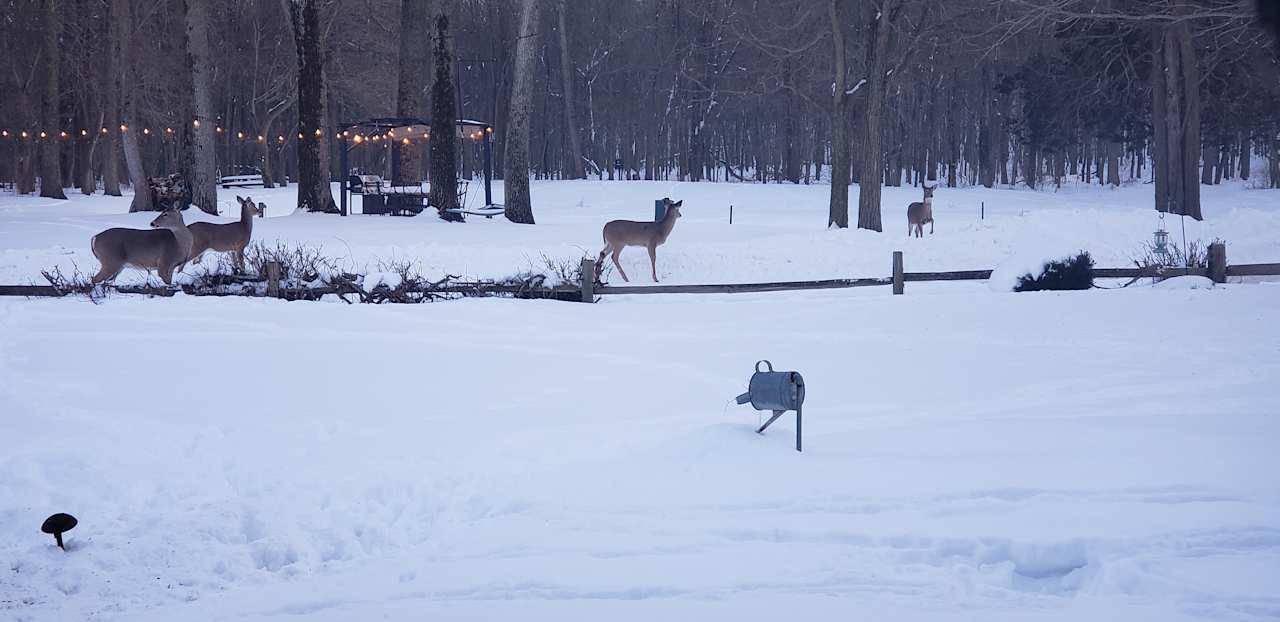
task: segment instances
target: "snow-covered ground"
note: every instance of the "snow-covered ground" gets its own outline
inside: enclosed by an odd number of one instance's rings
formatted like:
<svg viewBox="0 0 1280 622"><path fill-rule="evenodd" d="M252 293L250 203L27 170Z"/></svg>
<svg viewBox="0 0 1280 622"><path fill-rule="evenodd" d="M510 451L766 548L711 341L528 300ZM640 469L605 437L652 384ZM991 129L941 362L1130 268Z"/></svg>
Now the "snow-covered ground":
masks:
<svg viewBox="0 0 1280 622"><path fill-rule="evenodd" d="M369 306L228 298L0 300L0 620L55 620L679 619L1126 620L1274 620L1280 613L1280 452L1280 282L1203 287L1185 280L1160 288L1021 294L993 292L983 283L910 284L904 297L879 288L806 293L609 297L597 305L488 299L410 306ZM442 271L498 276L523 267L526 255L594 252L603 219L650 214L653 196L683 198L688 215L658 256L664 279L687 282L882 275L892 249L905 249L909 269L990 268L1018 250L1078 245L1094 252L1100 265L1123 265L1154 227L1147 187L1050 193L941 189L934 237L824 230L825 187L561 182L535 185L536 228L480 219L452 226L431 219L268 214L257 230L268 237L347 247L353 262L408 255ZM80 197L59 205L0 195L0 283L33 279L52 261L93 262L82 242L98 228L147 220L121 213L125 201ZM1205 223L1188 224L1188 238L1224 237L1233 262L1280 260L1280 193L1208 188ZM732 403L759 357L805 374L805 453L792 451L794 417L788 414L762 437L752 433L760 414ZM63 510L81 519L63 553L38 529L45 516ZM284 205L287 190L251 193ZM889 189L886 205L914 194ZM642 251L629 259L644 275Z"/></svg>
<svg viewBox="0 0 1280 622"><path fill-rule="evenodd" d="M1010 255L1030 250L1060 252L1091 251L1100 267L1128 267L1159 224L1151 201L1152 185L1137 184L1113 190L1090 186L1066 186L1059 192L978 188L940 189L935 193L935 234L921 239L906 238L905 205L922 197L919 188L884 189L884 233L826 229L829 186L640 182L535 182L532 187L537 227L472 216L466 224L450 224L433 217L352 216L348 218L293 212L296 188L220 191L222 213L239 215L233 195L248 195L267 204L267 218L255 223L255 239L271 245L278 241L316 245L350 269L375 271L379 261L414 258L428 277L448 273L476 277L503 277L540 264L542 256L569 261L600 251L602 223L614 218L653 219L653 200L666 196L684 201L683 217L658 256L660 278L672 284L885 276L890 273L892 250L904 250L907 271L991 269ZM39 269L55 265L92 274L98 266L88 247L90 236L111 226L145 227L155 214L126 214L129 197L85 197L69 192L70 202L0 194L0 283L42 282ZM1186 222L1187 240L1225 239L1232 263L1280 261L1280 193L1234 184L1204 188L1205 222ZM634 248L623 253L624 267L641 284L649 281L646 253ZM1181 222L1169 218L1170 239L1181 243ZM141 280L141 273L129 269L121 277L122 282ZM470 202L479 201L483 191L472 188ZM187 218L213 219L189 209ZM502 199L501 182L495 184L495 198ZM728 224L729 206L734 206L734 224Z"/></svg>

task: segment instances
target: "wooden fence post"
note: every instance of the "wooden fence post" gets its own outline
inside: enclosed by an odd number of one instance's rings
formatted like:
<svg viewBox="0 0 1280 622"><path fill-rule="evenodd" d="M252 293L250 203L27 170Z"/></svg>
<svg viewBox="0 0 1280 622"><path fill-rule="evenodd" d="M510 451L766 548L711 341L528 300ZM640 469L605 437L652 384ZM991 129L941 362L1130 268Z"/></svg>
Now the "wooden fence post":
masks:
<svg viewBox="0 0 1280 622"><path fill-rule="evenodd" d="M580 286L581 302L594 303L595 260L584 257L581 262L580 267Z"/></svg>
<svg viewBox="0 0 1280 622"><path fill-rule="evenodd" d="M894 251L892 255L893 267L892 286L894 295L900 295L904 293L903 266L903 251Z"/></svg>
<svg viewBox="0 0 1280 622"><path fill-rule="evenodd" d="M1214 242L1209 245L1207 258L1208 262L1208 275L1211 280L1216 283L1226 283L1227 267L1225 242Z"/></svg>
<svg viewBox="0 0 1280 622"><path fill-rule="evenodd" d="M267 261L264 265L267 281L267 293L269 297L278 298L280 294L281 266L279 262L273 261Z"/></svg>

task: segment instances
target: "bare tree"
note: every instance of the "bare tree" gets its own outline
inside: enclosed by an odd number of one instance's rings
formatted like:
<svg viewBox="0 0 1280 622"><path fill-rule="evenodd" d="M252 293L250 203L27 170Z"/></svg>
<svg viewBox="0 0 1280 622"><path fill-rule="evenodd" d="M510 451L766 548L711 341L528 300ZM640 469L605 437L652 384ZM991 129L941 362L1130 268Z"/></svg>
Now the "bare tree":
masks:
<svg viewBox="0 0 1280 622"><path fill-rule="evenodd" d="M575 68L572 61L569 43L567 20L567 0L558 0L556 8L562 83L562 97L565 119L565 133L568 139L569 146L564 173L567 178L580 179L585 177L582 149L575 109L577 101L574 95Z"/></svg>
<svg viewBox="0 0 1280 622"><path fill-rule="evenodd" d="M215 118L212 107L212 62L209 49L209 26L208 3L203 0L185 0L186 41L188 62L191 68L192 94L194 118L186 131L190 132L190 139L184 143L190 147L190 175L187 181L191 196L192 204L202 211L214 215L218 215L216 165L214 149Z"/></svg>
<svg viewBox="0 0 1280 622"><path fill-rule="evenodd" d="M429 33L432 27L429 3L425 0L402 0L400 26L396 113L400 117L423 117L426 109L427 76L430 59ZM400 162L394 183L402 185L417 184L422 180L421 151L420 145L404 143L395 146Z"/></svg>
<svg viewBox="0 0 1280 622"><path fill-rule="evenodd" d="M327 94L325 84L325 52L319 6L323 0L289 0L289 11L297 50L299 71L298 86L298 130L297 152L299 181L297 208L318 212L337 213L332 193L326 155L330 138L325 110Z"/></svg>
<svg viewBox="0 0 1280 622"><path fill-rule="evenodd" d="M505 215L509 221L524 224L534 224L529 187L529 142L532 102L537 61L539 4L538 0L520 0L520 16L517 34L516 53L508 119L505 137L504 177Z"/></svg>
<svg viewBox="0 0 1280 622"><path fill-rule="evenodd" d="M832 36L833 56L833 73L831 125L831 185L829 206L828 227L833 225L840 228L847 228L849 223L848 204L848 191L850 180L850 146L847 131L848 104L852 89L848 88L847 81L845 27L842 12L843 0L830 0L829 10Z"/></svg>
<svg viewBox="0 0 1280 622"><path fill-rule="evenodd" d="M139 131L134 119L139 119L137 101L140 96L136 87L136 69L132 62L133 33L132 0L120 0L112 4L112 17L115 34L118 38L114 49L117 54L120 80L121 110L119 127L108 127L110 133L118 132L125 159L130 184L133 190L130 212L147 211L154 209L145 172L143 159L138 140Z"/></svg>
<svg viewBox="0 0 1280 622"><path fill-rule="evenodd" d="M59 110L59 70L60 58L58 42L61 30L61 19L56 0L44 0L44 29L42 33L42 52L45 64L45 86L42 99L43 123L46 128L47 138L42 142L40 150L41 170L40 196L45 198L66 199L62 186L62 175L60 161L60 151L59 130L62 126Z"/></svg>
<svg viewBox="0 0 1280 622"><path fill-rule="evenodd" d="M454 63L449 17L441 10L434 19L434 53L435 73L431 93L432 112L429 154L431 173L430 204L436 207L440 218L449 221L462 221L462 215L450 210L459 208L457 192L457 149L458 139L456 127L457 113L452 70Z"/></svg>

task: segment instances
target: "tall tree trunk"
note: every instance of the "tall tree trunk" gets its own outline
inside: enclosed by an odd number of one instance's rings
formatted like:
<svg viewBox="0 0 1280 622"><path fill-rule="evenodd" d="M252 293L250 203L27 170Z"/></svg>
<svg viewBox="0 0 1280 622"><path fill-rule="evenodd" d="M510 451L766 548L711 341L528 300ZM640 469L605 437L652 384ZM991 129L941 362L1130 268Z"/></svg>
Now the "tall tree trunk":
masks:
<svg viewBox="0 0 1280 622"><path fill-rule="evenodd" d="M44 28L41 39L42 43L42 55L46 64L44 89L42 95L42 120L48 135L40 144L40 196L45 198L66 199L62 186L63 182L60 158L60 148L59 131L62 126L59 110L59 77L61 22L56 0L44 0Z"/></svg>
<svg viewBox="0 0 1280 622"><path fill-rule="evenodd" d="M288 5L298 57L299 72L298 91L299 138L297 142L298 190L297 207L308 211L333 213L337 212L330 185L330 171L326 165L329 136L326 114L325 57L318 0L291 0Z"/></svg>
<svg viewBox="0 0 1280 622"><path fill-rule="evenodd" d="M850 165L850 147L847 132L847 120L848 95L844 25L841 14L842 0L830 0L829 11L832 33L834 67L833 96L831 119L831 185L829 207L828 227L847 228L849 223L848 204Z"/></svg>
<svg viewBox="0 0 1280 622"><path fill-rule="evenodd" d="M529 136L538 46L536 40L538 31L539 5L538 0L521 0L519 22L508 120L505 138L504 177L505 215L510 221L523 224L534 224L529 185Z"/></svg>
<svg viewBox="0 0 1280 622"><path fill-rule="evenodd" d="M1239 176L1242 181L1246 181L1249 179L1251 164L1251 142L1247 131L1241 133L1240 141L1239 172Z"/></svg>
<svg viewBox="0 0 1280 622"><path fill-rule="evenodd" d="M1106 155L1107 159L1107 184L1114 186L1119 186L1121 182L1120 179L1120 170L1121 144L1114 140L1108 138L1104 143L1107 151Z"/></svg>
<svg viewBox="0 0 1280 622"><path fill-rule="evenodd" d="M568 41L566 13L568 0L558 0L557 5L558 31L560 54L563 97L562 97L565 119L565 129L570 150L564 171L565 177L573 179L585 179L581 139L577 123L575 106L577 101L574 95L575 69L572 60Z"/></svg>
<svg viewBox="0 0 1280 622"><path fill-rule="evenodd" d="M1199 75L1189 29L1184 22L1166 26L1155 38L1156 61L1153 65L1153 124L1156 131L1155 174L1157 210L1175 214L1182 214L1201 220L1199 177L1198 165L1201 152L1199 82Z"/></svg>
<svg viewBox="0 0 1280 622"><path fill-rule="evenodd" d="M1204 185L1212 185L1214 182L1214 172L1217 161L1217 156L1216 149L1208 144L1202 144L1200 148L1200 158L1201 163L1200 170L1200 183Z"/></svg>
<svg viewBox="0 0 1280 622"><path fill-rule="evenodd" d="M876 15L874 23L875 38L868 64L866 91L867 101L862 145L859 193L858 228L882 231L881 201L882 179L884 156L882 142L886 57L888 53L891 27L888 21L894 9L895 0L884 0Z"/></svg>
<svg viewBox="0 0 1280 622"><path fill-rule="evenodd" d="M454 54L449 19L442 10L435 16L434 35L435 74L431 92L431 134L429 150L431 180L430 191L430 204L436 207L440 218L447 221L462 221L462 215L448 210L460 207L457 194L457 160L458 140L456 128L457 111L453 80Z"/></svg>
<svg viewBox="0 0 1280 622"><path fill-rule="evenodd" d="M212 62L209 49L209 30L208 3L204 0L185 0L185 10L187 61L191 68L193 116L195 123L185 130L191 132L189 140L183 142L191 150L189 156L190 168L187 183L193 205L205 212L214 215L218 213L217 197L216 162L214 150L215 116L212 103Z"/></svg>
<svg viewBox="0 0 1280 622"><path fill-rule="evenodd" d="M103 188L105 194L111 196L121 196L119 160L121 145L118 129L120 122L120 80L118 75L122 68L119 63L120 34L116 14L121 9L114 6L125 1L121 0L108 6L108 28L107 49L104 59L104 121L100 128L90 128L89 131L96 132L101 135L101 128L111 128L104 137L107 143L102 162Z"/></svg>
<svg viewBox="0 0 1280 622"><path fill-rule="evenodd" d="M396 109L396 116L418 118L425 116L426 106L427 75L430 70L430 37L428 33L432 32L432 22L429 4L426 0L401 0L401 14ZM398 143L391 148L398 150L399 166L395 168L393 182L398 185L416 185L422 181L421 145L412 142L408 144ZM440 138L434 133L431 138L432 143ZM431 182L434 189L436 179L432 178Z"/></svg>
<svg viewBox="0 0 1280 622"><path fill-rule="evenodd" d="M118 44L119 56L118 68L120 80L121 114L119 127L107 127L110 133L118 133L123 151L130 183L134 193L129 212L150 211L154 209L145 171L143 158L138 140L138 129L132 125L138 117L137 110L137 99L141 96L135 91L136 73L131 61L132 55L133 30L131 0L120 0L112 3L113 18L119 38Z"/></svg>

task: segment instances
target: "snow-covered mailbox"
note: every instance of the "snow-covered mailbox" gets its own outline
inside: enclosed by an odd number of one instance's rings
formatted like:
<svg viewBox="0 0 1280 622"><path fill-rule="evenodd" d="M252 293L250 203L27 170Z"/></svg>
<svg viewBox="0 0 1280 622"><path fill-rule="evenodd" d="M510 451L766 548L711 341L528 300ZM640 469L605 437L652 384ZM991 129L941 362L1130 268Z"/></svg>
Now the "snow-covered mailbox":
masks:
<svg viewBox="0 0 1280 622"><path fill-rule="evenodd" d="M763 360L756 362L755 371L750 379L747 392L736 397L737 404L749 403L757 410L772 410L772 417L758 429L756 433L761 433L788 410L796 410L796 451L802 451L801 429L802 405L805 395L804 383L800 373L793 371L775 371L770 361ZM766 366L767 371L760 371L761 363Z"/></svg>

